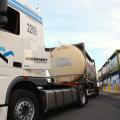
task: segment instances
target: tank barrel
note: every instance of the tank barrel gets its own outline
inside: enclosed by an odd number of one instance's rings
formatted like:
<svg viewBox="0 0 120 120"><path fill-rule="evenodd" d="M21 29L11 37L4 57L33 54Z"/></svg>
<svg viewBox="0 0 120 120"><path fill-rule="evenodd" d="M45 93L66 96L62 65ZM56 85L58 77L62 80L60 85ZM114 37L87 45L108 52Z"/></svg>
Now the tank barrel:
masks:
<svg viewBox="0 0 120 120"><path fill-rule="evenodd" d="M57 81L55 82L60 82L65 81L70 82L82 80L81 78L92 80L95 80L96 78L96 72L95 67L93 61L89 60L89 58L86 58L88 57L84 55L85 52L82 48L82 50L77 47L73 45L65 45L54 49L52 52L51 63L52 65L50 70L49 71L52 77L53 76L57 76L53 78Z"/></svg>

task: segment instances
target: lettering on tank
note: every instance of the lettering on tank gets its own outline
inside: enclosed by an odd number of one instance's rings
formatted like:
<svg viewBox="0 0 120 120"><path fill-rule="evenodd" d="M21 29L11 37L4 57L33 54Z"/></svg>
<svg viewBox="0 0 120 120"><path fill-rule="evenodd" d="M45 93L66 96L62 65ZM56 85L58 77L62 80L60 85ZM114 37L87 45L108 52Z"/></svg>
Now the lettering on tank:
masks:
<svg viewBox="0 0 120 120"><path fill-rule="evenodd" d="M71 64L72 64L70 59L68 58L59 58L61 59L57 59L55 63L56 68L57 67L60 67L71 66Z"/></svg>

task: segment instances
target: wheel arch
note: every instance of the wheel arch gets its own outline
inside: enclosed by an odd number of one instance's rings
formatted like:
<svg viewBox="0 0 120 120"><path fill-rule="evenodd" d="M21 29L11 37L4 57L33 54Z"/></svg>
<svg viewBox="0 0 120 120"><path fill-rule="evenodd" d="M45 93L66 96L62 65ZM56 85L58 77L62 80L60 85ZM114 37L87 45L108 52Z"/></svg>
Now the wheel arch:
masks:
<svg viewBox="0 0 120 120"><path fill-rule="evenodd" d="M37 96L38 98L39 90L37 88L37 84L34 83L34 78L33 80L27 79L26 81L24 77L18 77L14 79L10 84L7 90L5 102L6 105L10 104L9 103L10 97L12 92L19 89L26 89L31 91L35 93Z"/></svg>

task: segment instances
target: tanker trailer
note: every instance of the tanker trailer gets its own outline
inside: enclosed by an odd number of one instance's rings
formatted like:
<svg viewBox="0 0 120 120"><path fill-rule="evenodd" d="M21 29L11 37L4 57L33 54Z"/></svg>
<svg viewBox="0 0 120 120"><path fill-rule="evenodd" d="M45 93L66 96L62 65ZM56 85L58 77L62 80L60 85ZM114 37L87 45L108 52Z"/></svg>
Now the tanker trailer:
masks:
<svg viewBox="0 0 120 120"><path fill-rule="evenodd" d="M98 91L96 77L96 72L94 59L93 61L85 50L84 44L82 42L81 44L69 45L63 45L59 47L55 48L52 49L51 54L51 69L49 71L50 74L53 78L57 84L66 84L77 83L82 84L86 83L86 87L87 95L98 95Z"/></svg>
<svg viewBox="0 0 120 120"><path fill-rule="evenodd" d="M120 50L116 50L109 59L108 61L109 61L108 67L109 71L109 74L115 73L120 71Z"/></svg>

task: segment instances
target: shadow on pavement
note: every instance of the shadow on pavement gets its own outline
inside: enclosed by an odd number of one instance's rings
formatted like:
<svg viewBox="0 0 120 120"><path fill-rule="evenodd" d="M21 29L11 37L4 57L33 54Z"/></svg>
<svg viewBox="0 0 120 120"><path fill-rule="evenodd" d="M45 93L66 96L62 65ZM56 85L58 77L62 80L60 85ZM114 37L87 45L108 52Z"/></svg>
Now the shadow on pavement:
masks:
<svg viewBox="0 0 120 120"><path fill-rule="evenodd" d="M42 120L51 120L52 117L60 116L68 113L74 111L78 109L85 109L83 108L78 108L74 106L76 105L71 105L67 106L59 108L52 110L49 111L42 116ZM97 97L88 97L89 100L87 101L90 101L94 99L95 98ZM89 102L88 103L89 105Z"/></svg>

